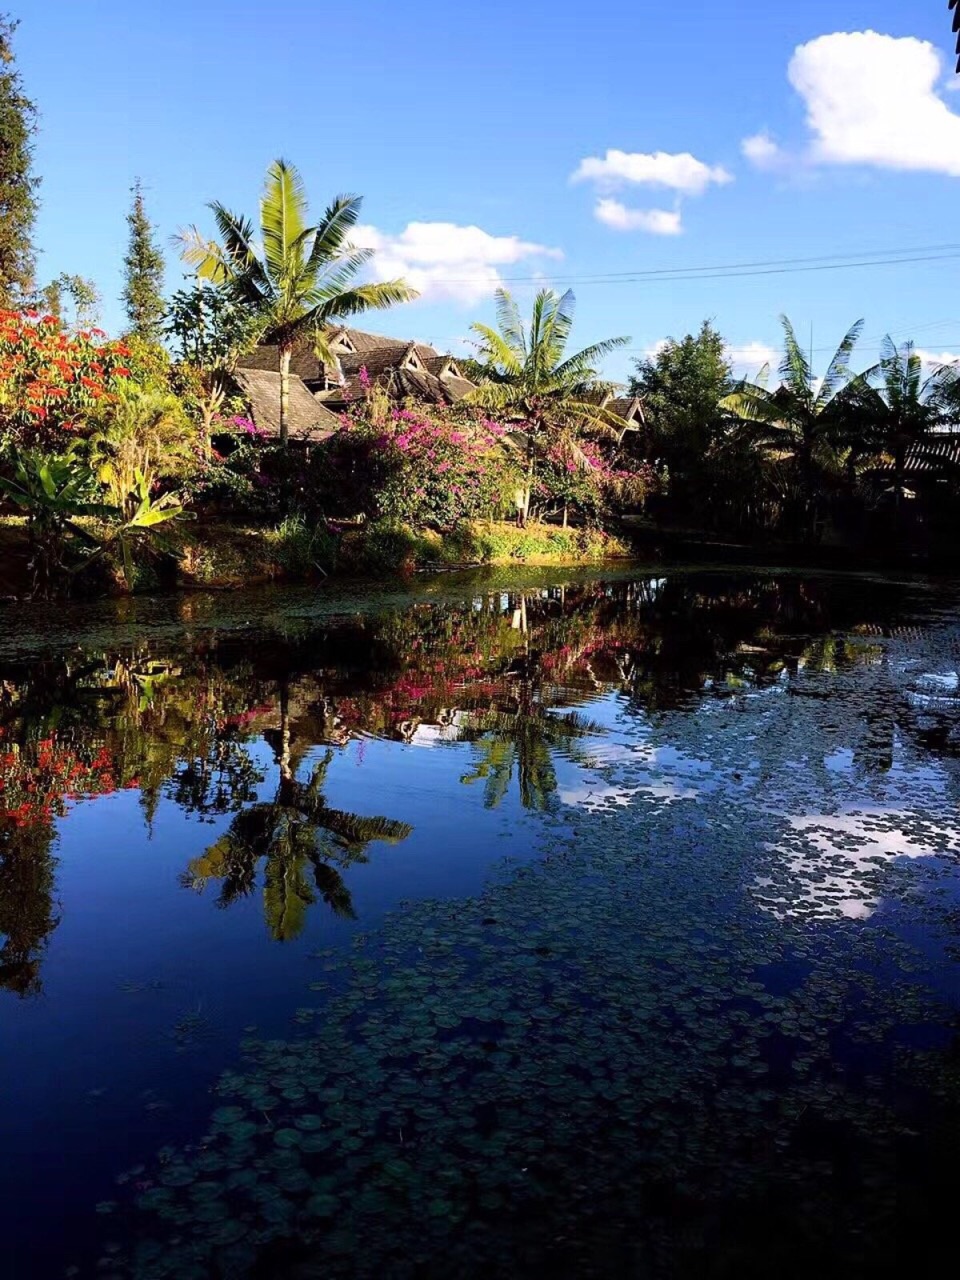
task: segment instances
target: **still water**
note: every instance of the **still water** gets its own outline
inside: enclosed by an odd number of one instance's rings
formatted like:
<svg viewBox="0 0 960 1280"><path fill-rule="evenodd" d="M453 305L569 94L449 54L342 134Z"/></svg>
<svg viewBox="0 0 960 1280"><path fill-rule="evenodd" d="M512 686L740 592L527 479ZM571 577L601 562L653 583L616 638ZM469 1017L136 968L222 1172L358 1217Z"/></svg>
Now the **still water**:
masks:
<svg viewBox="0 0 960 1280"><path fill-rule="evenodd" d="M2 612L0 629L0 1267L10 1280L271 1277L761 1276L927 1274L925 1257L948 1231L960 1124L960 583L794 573L636 568L603 576L526 572L434 581L407 592L272 592Z"/></svg>

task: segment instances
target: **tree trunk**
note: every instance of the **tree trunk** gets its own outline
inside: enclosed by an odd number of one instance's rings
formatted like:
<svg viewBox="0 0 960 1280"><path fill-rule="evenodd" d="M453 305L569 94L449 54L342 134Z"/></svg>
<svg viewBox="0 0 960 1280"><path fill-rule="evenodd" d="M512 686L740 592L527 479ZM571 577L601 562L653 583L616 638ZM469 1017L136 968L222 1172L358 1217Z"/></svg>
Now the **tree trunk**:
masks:
<svg viewBox="0 0 960 1280"><path fill-rule="evenodd" d="M562 526L565 530L568 528L568 504L565 502L563 506Z"/></svg>
<svg viewBox="0 0 960 1280"><path fill-rule="evenodd" d="M279 416L280 444L281 448L286 449L288 445L288 424L291 352L291 347L282 345L279 348L280 400Z"/></svg>

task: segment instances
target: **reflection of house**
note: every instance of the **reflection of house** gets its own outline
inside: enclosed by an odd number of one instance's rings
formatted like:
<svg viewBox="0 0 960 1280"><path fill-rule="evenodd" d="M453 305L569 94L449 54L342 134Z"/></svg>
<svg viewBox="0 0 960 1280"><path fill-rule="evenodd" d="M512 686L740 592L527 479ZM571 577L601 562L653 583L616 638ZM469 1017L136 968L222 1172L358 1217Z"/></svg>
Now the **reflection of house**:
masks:
<svg viewBox="0 0 960 1280"><path fill-rule="evenodd" d="M453 358L426 344L392 338L346 327L329 330L326 336L329 360L318 357L313 339L305 338L294 348L291 360L291 405L295 391L302 407L304 392L327 413L338 413L364 396L367 387L380 387L397 402L409 399L448 406L462 400L474 385L464 376ZM278 381L279 352L276 346L262 345L241 359L239 373L269 374Z"/></svg>

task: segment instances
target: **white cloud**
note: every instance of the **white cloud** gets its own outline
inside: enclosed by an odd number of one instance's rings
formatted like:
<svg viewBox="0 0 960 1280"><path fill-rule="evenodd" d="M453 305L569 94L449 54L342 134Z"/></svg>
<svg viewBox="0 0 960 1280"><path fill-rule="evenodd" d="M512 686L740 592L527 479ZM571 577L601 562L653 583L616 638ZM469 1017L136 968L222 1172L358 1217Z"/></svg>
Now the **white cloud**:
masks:
<svg viewBox="0 0 960 1280"><path fill-rule="evenodd" d="M753 341L740 346L726 346L726 353L736 376L755 378L764 365L769 365L774 372L778 369L782 355L779 349L759 341ZM674 340L669 338L663 338L644 349L644 357L654 361Z"/></svg>
<svg viewBox="0 0 960 1280"><path fill-rule="evenodd" d="M916 353L920 358L926 370L931 371L940 366L960 362L960 354L952 352L946 352L936 353L917 348Z"/></svg>
<svg viewBox="0 0 960 1280"><path fill-rule="evenodd" d="M369 225L355 227L351 239L356 246L374 248L373 273L380 279L402 277L425 297L449 299L470 304L489 296L502 282L500 267L515 265L532 258L562 258L560 250L523 240L517 236L495 236L476 226L466 226L445 222L411 222L399 235L393 236Z"/></svg>
<svg viewBox="0 0 960 1280"><path fill-rule="evenodd" d="M774 139L766 132L762 132L742 140L741 151L745 158L758 168L765 169L772 169L777 167L784 161L784 154Z"/></svg>
<svg viewBox="0 0 960 1280"><path fill-rule="evenodd" d="M622 231L642 231L652 234L668 236L674 236L682 233L682 220L680 211L631 209L613 198L600 198L594 210L596 219L608 227Z"/></svg>
<svg viewBox="0 0 960 1280"><path fill-rule="evenodd" d="M960 118L937 91L943 75L943 60L933 44L913 37L897 38L867 31L825 35L797 48L789 66L789 80L804 101L812 137L807 157L813 163L837 165L866 165L890 169L935 172L960 177Z"/></svg>
<svg viewBox="0 0 960 1280"><path fill-rule="evenodd" d="M686 195L701 196L712 184L723 185L733 181L732 177L724 168L709 166L688 153L674 154L659 152L650 154L630 153L615 149L608 149L603 157L588 157L582 160L571 181L593 181L605 189L614 189L627 184L652 186L670 189Z"/></svg>
<svg viewBox="0 0 960 1280"><path fill-rule="evenodd" d="M758 341L753 341L743 346L727 348L727 353L736 373L754 378L764 366L769 365L774 372L780 364L781 356L779 349Z"/></svg>

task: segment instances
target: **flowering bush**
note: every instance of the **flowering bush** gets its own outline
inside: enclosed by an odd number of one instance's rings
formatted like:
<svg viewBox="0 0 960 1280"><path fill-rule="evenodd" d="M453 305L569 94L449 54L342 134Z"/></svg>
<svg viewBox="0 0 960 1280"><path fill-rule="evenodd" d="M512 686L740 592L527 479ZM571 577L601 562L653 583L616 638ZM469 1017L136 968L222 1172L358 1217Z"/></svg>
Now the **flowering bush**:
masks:
<svg viewBox="0 0 960 1280"><path fill-rule="evenodd" d="M325 445L318 462L318 498L331 502L339 515L361 514L449 530L462 520L494 516L510 505L518 477L514 463L500 443L505 429L491 421L452 422L425 407L393 410L372 420L358 414L344 415L341 432Z"/></svg>
<svg viewBox="0 0 960 1280"><path fill-rule="evenodd" d="M626 465L616 459L607 457L595 441L579 440L574 448L560 444L551 445L538 468L534 497L538 506L548 509L552 507L575 508L589 518L598 518L613 508L642 505L655 483L654 471L645 463Z"/></svg>
<svg viewBox="0 0 960 1280"><path fill-rule="evenodd" d="M93 329L71 334L64 331L57 317L31 312L0 311L0 445L56 447L65 432L75 432L112 400L116 388L131 376L131 348L121 342L107 342L102 331Z"/></svg>

